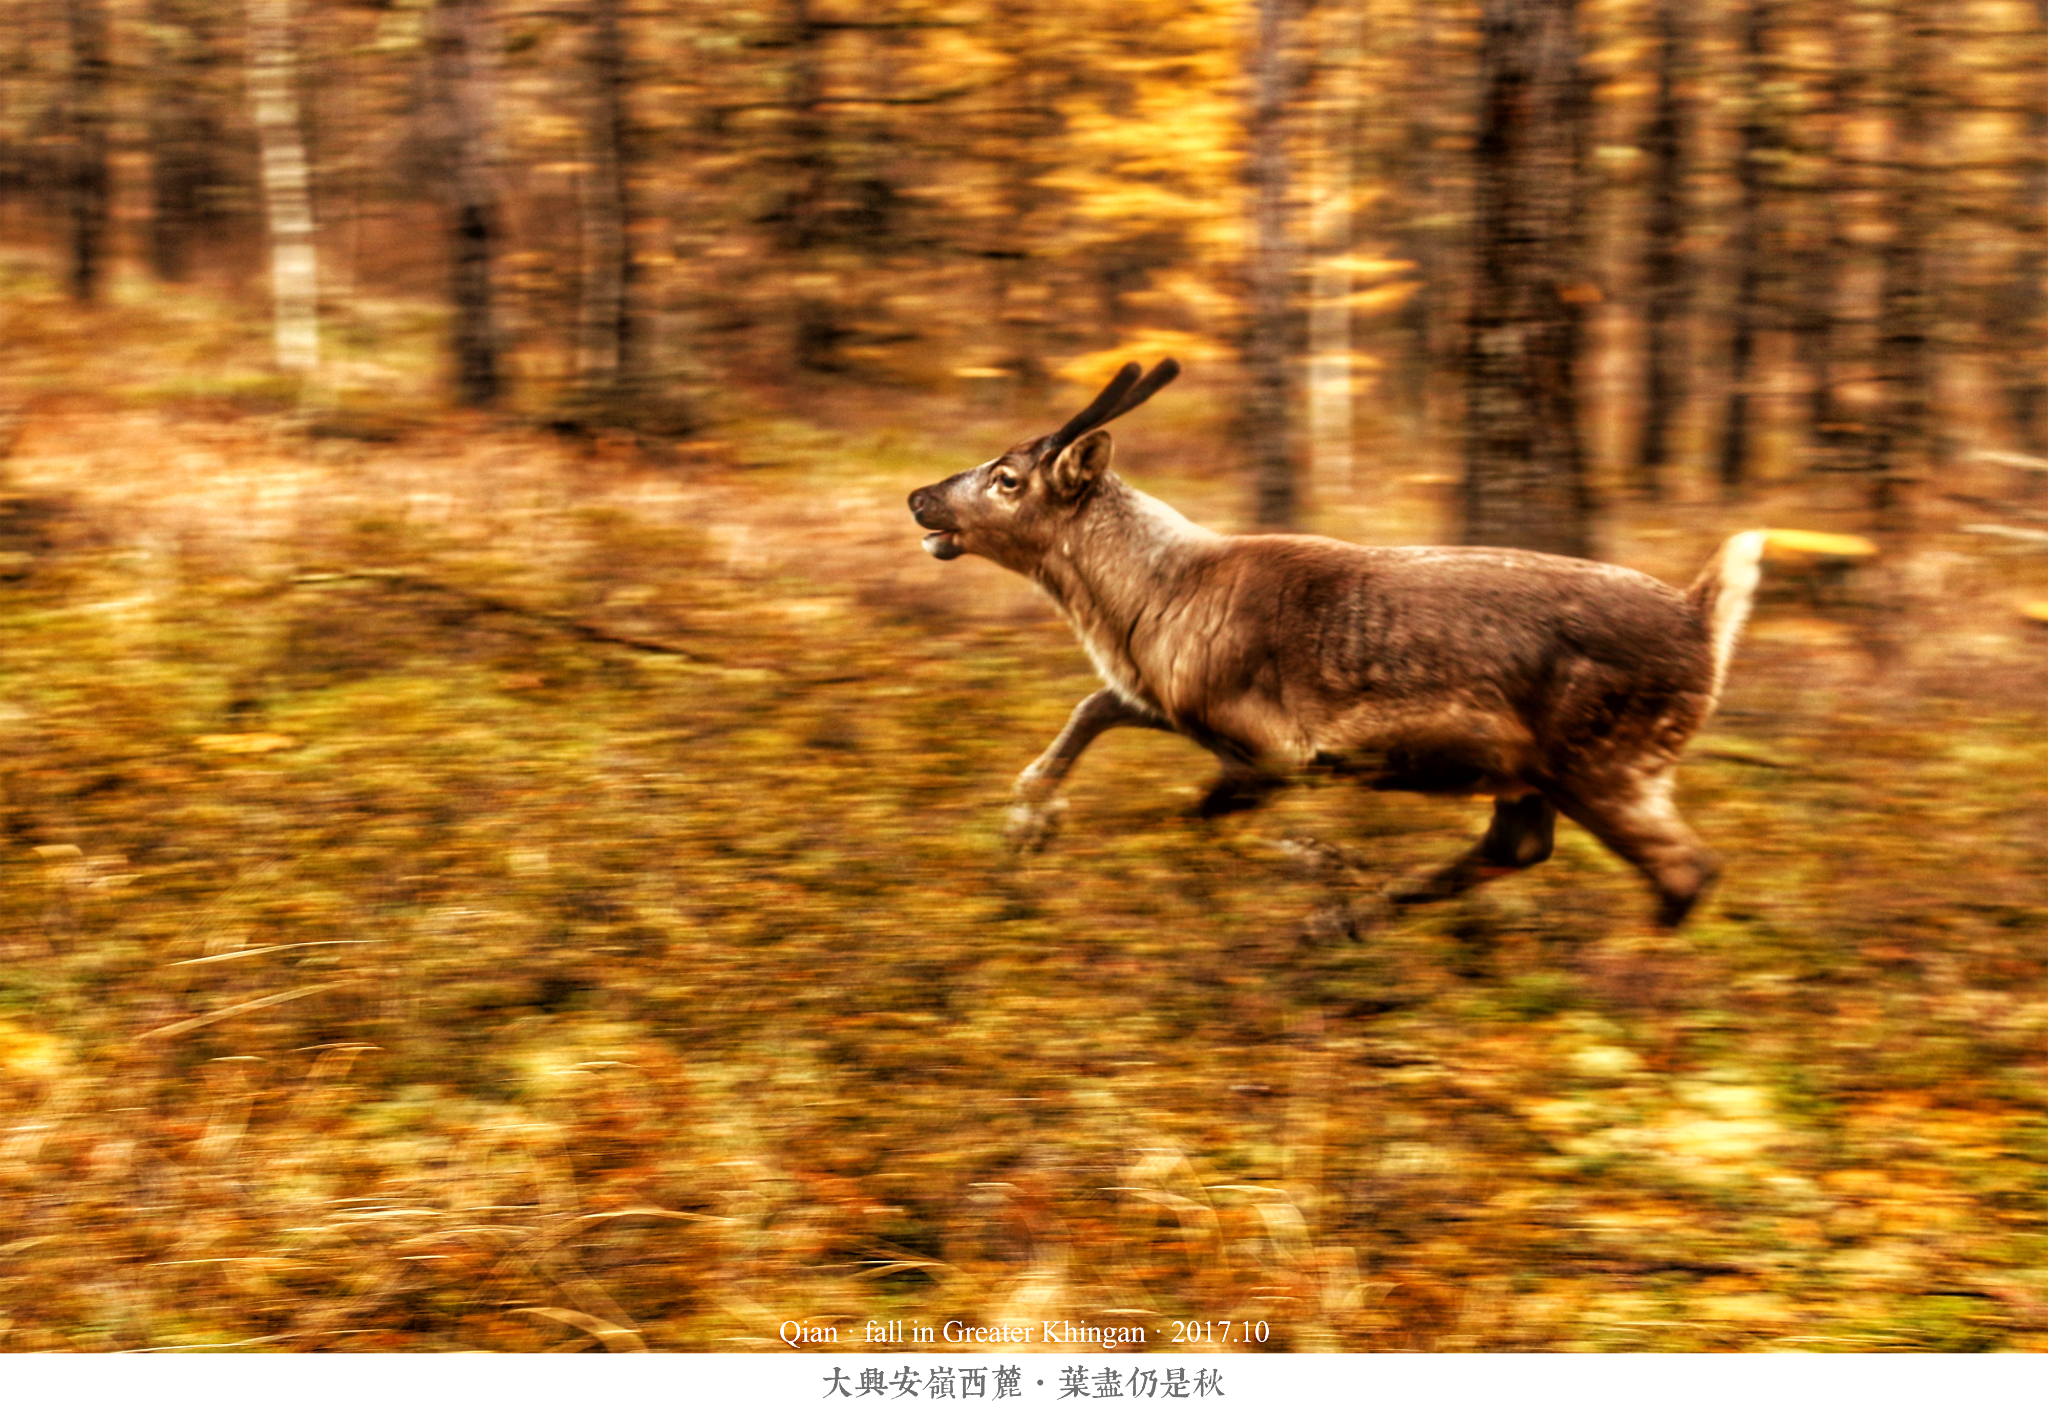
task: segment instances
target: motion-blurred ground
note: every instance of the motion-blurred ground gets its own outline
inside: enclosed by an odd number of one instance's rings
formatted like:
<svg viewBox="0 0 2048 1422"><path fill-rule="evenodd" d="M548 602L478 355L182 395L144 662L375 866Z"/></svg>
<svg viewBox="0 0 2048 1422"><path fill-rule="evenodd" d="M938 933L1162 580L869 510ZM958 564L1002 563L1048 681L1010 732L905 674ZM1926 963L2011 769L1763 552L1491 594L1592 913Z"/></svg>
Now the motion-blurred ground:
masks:
<svg viewBox="0 0 2048 1422"><path fill-rule="evenodd" d="M384 410L308 427L267 385L182 347L181 327L61 328L18 292L7 332L23 377L0 575L0 1348L767 1349L783 1319L1045 1320L1266 1319L1272 1349L1968 1349L2047 1344L2048 756L2040 698L2048 651L2010 611L2038 569L1996 564L1937 528L1871 588L1779 584L1683 777L1686 811L1728 863L1724 888L1679 938L1652 933L1643 886L1573 828L1551 865L1360 945L1297 951L1293 934L1324 891L1289 876L1272 840L1310 832L1407 871L1453 852L1483 825L1485 806L1319 789L1213 829L1179 819L1208 765L1187 743L1134 732L1107 738L1076 773L1065 837L1022 864L998 844L1006 788L1094 680L1051 608L997 569L924 559L902 495L1033 430L946 401L850 404L841 422L742 419L674 453ZM1244 508L1196 393L1119 432L1125 474L1198 516L1231 526ZM1354 498L1323 497L1318 527L1372 542L1432 536L1435 467L1383 458ZM1730 528L1817 512L1699 507L1626 524L1616 556L1682 580ZM78 375L37 384L36 358Z"/></svg>

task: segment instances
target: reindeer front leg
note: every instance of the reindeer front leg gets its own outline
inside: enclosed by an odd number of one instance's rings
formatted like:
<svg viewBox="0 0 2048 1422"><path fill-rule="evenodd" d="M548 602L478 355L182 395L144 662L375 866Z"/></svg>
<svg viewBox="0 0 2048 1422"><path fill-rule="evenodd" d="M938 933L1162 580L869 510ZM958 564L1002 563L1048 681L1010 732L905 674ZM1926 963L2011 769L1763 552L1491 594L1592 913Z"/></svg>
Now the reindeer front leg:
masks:
<svg viewBox="0 0 2048 1422"><path fill-rule="evenodd" d="M1019 775L1005 835L1014 849L1027 852L1042 848L1054 834L1066 802L1056 794L1059 786L1087 746L1104 731L1126 726L1162 730L1173 729L1163 718L1130 704L1107 687L1083 699L1072 713L1066 726L1045 752Z"/></svg>

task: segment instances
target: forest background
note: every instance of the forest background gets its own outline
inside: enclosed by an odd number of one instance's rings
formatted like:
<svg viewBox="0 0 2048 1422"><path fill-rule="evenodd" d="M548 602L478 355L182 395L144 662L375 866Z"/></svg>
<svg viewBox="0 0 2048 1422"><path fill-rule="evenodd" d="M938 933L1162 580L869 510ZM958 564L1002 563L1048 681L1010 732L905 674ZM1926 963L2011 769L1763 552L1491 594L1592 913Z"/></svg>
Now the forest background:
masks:
<svg viewBox="0 0 2048 1422"><path fill-rule="evenodd" d="M5 0L0 20L0 1348L35 1349L773 1349L781 1322L903 1317L1144 1323L1160 1348L2031 1348L2048 1340L2043 664L2048 6L1915 0L847 2ZM923 558L903 495L1064 419L1121 360L1170 355L1190 374L1117 431L1125 475L1218 528L1300 527L1366 542L1480 541L1595 554L1684 582L1730 530L1780 525L1763 606L1682 794L1728 877L1681 936L1649 931L1639 884L1576 830L1548 867L1351 944L1296 945L1324 889L1289 878L1288 834L1352 843L1391 873L1442 858L1477 832L1479 806L1320 791L1212 831L1183 822L1204 757L1167 737L1109 738L1077 773L1065 837L1035 858L1001 848L1006 788L1094 681L1051 608L999 570ZM1227 1318L1262 1331L1190 1344L1173 1321Z"/></svg>

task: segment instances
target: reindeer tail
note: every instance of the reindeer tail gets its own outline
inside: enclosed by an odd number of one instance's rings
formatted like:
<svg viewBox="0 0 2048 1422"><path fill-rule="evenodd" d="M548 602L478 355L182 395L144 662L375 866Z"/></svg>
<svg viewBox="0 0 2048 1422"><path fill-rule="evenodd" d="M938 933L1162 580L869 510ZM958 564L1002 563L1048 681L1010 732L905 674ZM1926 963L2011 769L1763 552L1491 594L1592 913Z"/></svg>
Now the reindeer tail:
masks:
<svg viewBox="0 0 2048 1422"><path fill-rule="evenodd" d="M1713 662L1711 695L1718 700L1735 643L1749 616L1760 575L1760 563L1771 533L1760 529L1738 533L1727 539L1690 587L1688 594L1706 626Z"/></svg>

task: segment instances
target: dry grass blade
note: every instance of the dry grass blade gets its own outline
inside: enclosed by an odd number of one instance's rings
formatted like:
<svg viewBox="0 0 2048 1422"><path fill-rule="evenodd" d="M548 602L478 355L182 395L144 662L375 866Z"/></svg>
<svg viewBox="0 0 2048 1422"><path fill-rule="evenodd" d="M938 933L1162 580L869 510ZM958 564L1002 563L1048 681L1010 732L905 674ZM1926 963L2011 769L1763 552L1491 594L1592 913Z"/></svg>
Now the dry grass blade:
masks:
<svg viewBox="0 0 2048 1422"><path fill-rule="evenodd" d="M225 953L176 961L168 965L172 967L208 964L262 955L291 949L321 946L365 945L382 942L382 939L331 939L266 945Z"/></svg>
<svg viewBox="0 0 2048 1422"><path fill-rule="evenodd" d="M579 1269L570 1262L552 1266L547 1259L551 1252L583 1232L607 1221L636 1218L721 1223L717 1217L665 1210L647 1205L581 1215L528 1235L520 1235L521 1241L510 1246L473 1296L479 1299L499 1286L515 1270L537 1268L580 1301L596 1307L607 1307L624 1317L623 1312Z"/></svg>
<svg viewBox="0 0 2048 1422"><path fill-rule="evenodd" d="M638 1328L630 1316L605 1289L573 1262L553 1264L543 1260L542 1270L582 1312L594 1317L605 1319L613 1326L638 1334Z"/></svg>
<svg viewBox="0 0 2048 1422"><path fill-rule="evenodd" d="M580 1233L599 1224L614 1220L635 1218L662 1219L690 1222L723 1223L720 1217L687 1212L672 1211L650 1206L636 1206L584 1215L558 1226L536 1241L535 1248L542 1250L551 1248Z"/></svg>
<svg viewBox="0 0 2048 1422"><path fill-rule="evenodd" d="M540 1232L507 1257L491 1277L490 1283L495 1284L508 1268L542 1258L550 1251L587 1230L608 1221L633 1218L662 1219L719 1224L728 1222L719 1217L665 1210L648 1206L586 1214L560 1223Z"/></svg>
<svg viewBox="0 0 2048 1422"><path fill-rule="evenodd" d="M879 1254L884 1250L890 1251L887 1256L858 1261L862 1267L849 1277L855 1281L867 1281L889 1277L904 1273L923 1272L936 1284L943 1280L973 1282L975 1274L959 1266L913 1253L899 1246L878 1240L870 1240L867 1245Z"/></svg>
<svg viewBox="0 0 2048 1422"><path fill-rule="evenodd" d="M313 586L351 581L380 582L388 586L436 594L466 603L478 611L526 619L547 625L589 642L619 646L641 652L673 657L705 666L720 666L718 658L670 644L615 632L572 617L530 607L502 598L465 589L439 580L397 570L364 569L330 573L299 574L291 580L298 586Z"/></svg>
<svg viewBox="0 0 2048 1422"><path fill-rule="evenodd" d="M0 1160L25 1164L34 1162L46 1140L65 1116L77 1109L86 1095L87 1085L81 1077L71 1074L58 1082L41 1108L28 1120L10 1129L9 1138L0 1151Z"/></svg>
<svg viewBox="0 0 2048 1422"><path fill-rule="evenodd" d="M2048 545L2048 532L1999 524L1963 524L1961 531L1979 535L2003 537L2028 546Z"/></svg>
<svg viewBox="0 0 2048 1422"><path fill-rule="evenodd" d="M531 1307L510 1310L514 1313L538 1315L582 1330L594 1337L610 1352L647 1352L645 1342L636 1331L577 1310L551 1307Z"/></svg>
<svg viewBox="0 0 2048 1422"><path fill-rule="evenodd" d="M138 1354L189 1352L243 1348L286 1341L301 1336L295 1333L283 1333L219 1343L205 1343L126 1350Z"/></svg>
<svg viewBox="0 0 2048 1422"><path fill-rule="evenodd" d="M144 1032L134 1038L135 1042L173 1038L241 1015L334 989L343 985L341 980L306 986L246 1002Z"/></svg>
<svg viewBox="0 0 2048 1422"><path fill-rule="evenodd" d="M1974 452L1971 457L1978 460L2012 468L2034 471L2048 470L2048 461L2038 457L2016 452L1983 450Z"/></svg>
<svg viewBox="0 0 2048 1422"><path fill-rule="evenodd" d="M326 1050L316 1059L298 1090L291 1106L289 1117L293 1122L302 1122L316 1111L326 1088L337 1086L351 1072L359 1056L384 1050L367 1044L347 1044Z"/></svg>
<svg viewBox="0 0 2048 1422"><path fill-rule="evenodd" d="M932 1261L904 1260L888 1261L864 1261L862 1262L879 1266L865 1269L853 1276L856 1280L869 1280L911 1271L924 1271L936 1274L948 1272L959 1273L958 1267L939 1264Z"/></svg>
<svg viewBox="0 0 2048 1422"><path fill-rule="evenodd" d="M18 1240L0 1246L0 1258L10 1257L40 1246L62 1242L68 1237L59 1233Z"/></svg>
<svg viewBox="0 0 2048 1422"><path fill-rule="evenodd" d="M218 1257L177 1259L155 1261L145 1266L152 1269L191 1266L230 1264L263 1268L280 1268L305 1269L314 1267L303 1260L273 1256L222 1256Z"/></svg>

